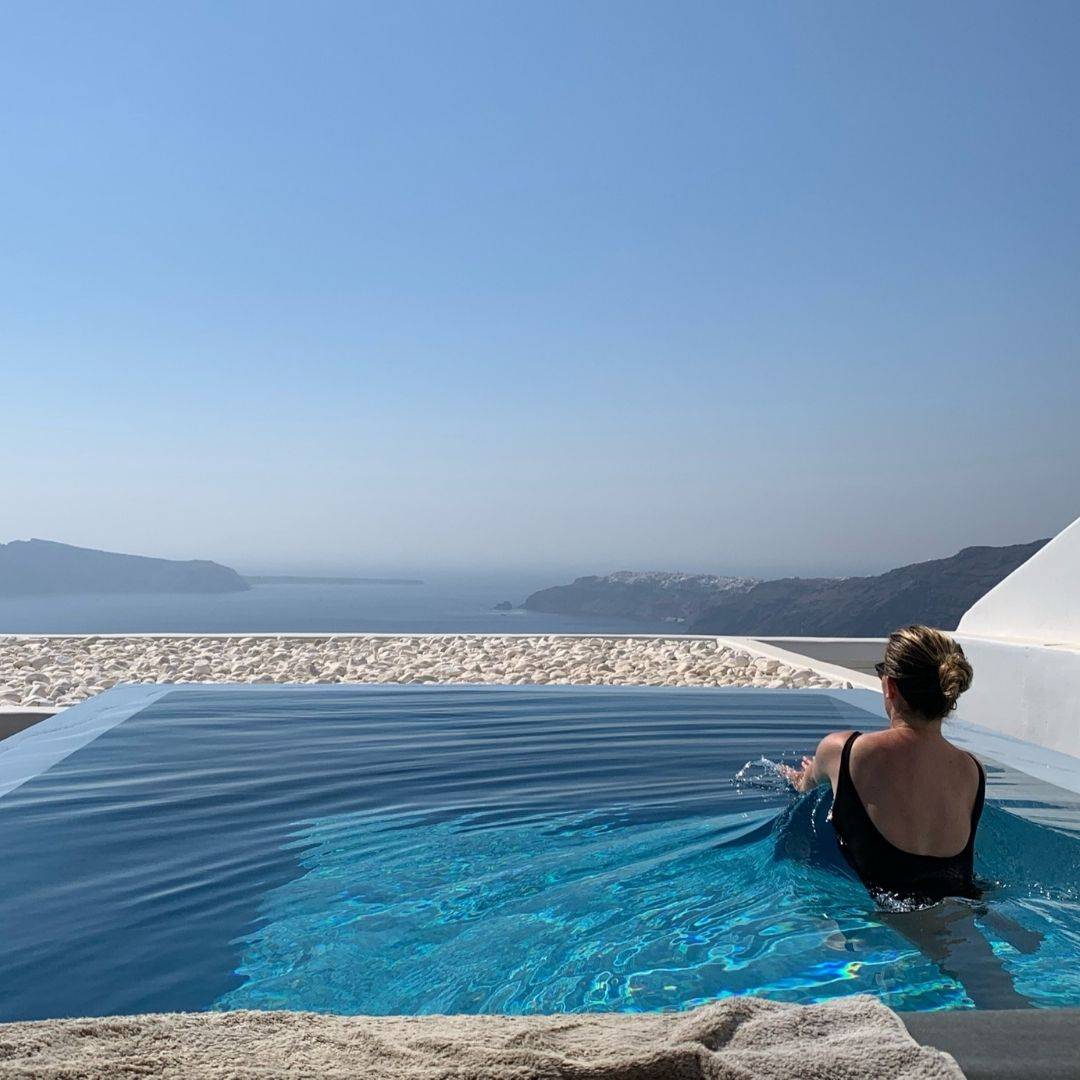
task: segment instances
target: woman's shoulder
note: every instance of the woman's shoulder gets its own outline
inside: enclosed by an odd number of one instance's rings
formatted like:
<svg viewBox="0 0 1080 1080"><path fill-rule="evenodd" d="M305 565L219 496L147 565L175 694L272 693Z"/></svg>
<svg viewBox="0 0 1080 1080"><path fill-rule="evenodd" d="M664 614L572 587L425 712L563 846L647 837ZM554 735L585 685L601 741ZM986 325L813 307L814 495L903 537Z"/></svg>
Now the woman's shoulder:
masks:
<svg viewBox="0 0 1080 1080"><path fill-rule="evenodd" d="M900 746L891 738L889 728L868 733L866 737L859 740L857 751L853 753L853 763L857 757L859 769L886 768L896 755L909 756L911 752L910 746ZM981 781L984 774L983 766L973 754L957 746L946 738L941 738L934 747L932 757L952 778L961 775L974 785ZM923 764L928 760L924 756Z"/></svg>
<svg viewBox="0 0 1080 1080"><path fill-rule="evenodd" d="M972 753L957 746L946 739L947 744L955 754L958 761L968 774L977 781L981 781L985 775L985 770L981 761Z"/></svg>
<svg viewBox="0 0 1080 1080"><path fill-rule="evenodd" d="M828 755L835 754L839 756L848 740L856 733L855 729L850 729L830 732L821 739L815 752L819 755Z"/></svg>
<svg viewBox="0 0 1080 1080"><path fill-rule="evenodd" d="M819 743L814 757L819 763L824 771L834 777L839 766L844 747L852 736L857 732L853 729L834 731L824 736Z"/></svg>

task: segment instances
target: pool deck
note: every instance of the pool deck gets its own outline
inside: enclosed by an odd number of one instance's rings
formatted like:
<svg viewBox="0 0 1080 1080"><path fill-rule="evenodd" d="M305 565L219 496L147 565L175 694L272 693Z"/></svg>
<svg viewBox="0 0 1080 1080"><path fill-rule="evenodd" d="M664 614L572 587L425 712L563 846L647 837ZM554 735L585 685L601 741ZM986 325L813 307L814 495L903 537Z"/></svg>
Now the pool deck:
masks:
<svg viewBox="0 0 1080 1080"><path fill-rule="evenodd" d="M52 708L39 708L31 709L14 708L10 709L0 709L0 741L19 732L48 717L55 714L56 710Z"/></svg>
<svg viewBox="0 0 1080 1080"><path fill-rule="evenodd" d="M887 638L777 637L773 636L754 639L758 645L782 649L793 654L797 654L814 662L828 664L872 678L876 684L874 665L883 658Z"/></svg>
<svg viewBox="0 0 1080 1080"><path fill-rule="evenodd" d="M1075 1080L1080 1074L1080 1007L1024 1010L972 1010L898 1014L911 1035L921 1044L946 1051L954 1057L968 1080Z"/></svg>

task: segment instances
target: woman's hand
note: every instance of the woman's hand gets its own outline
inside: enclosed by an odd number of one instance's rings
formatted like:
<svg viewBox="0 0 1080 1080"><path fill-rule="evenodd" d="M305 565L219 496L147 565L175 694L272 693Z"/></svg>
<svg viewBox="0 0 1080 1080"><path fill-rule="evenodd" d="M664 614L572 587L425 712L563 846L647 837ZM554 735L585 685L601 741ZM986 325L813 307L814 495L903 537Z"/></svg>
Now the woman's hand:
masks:
<svg viewBox="0 0 1080 1080"><path fill-rule="evenodd" d="M813 789L817 783L814 765L814 759L808 756L803 756L800 768L784 765L778 766L778 774L790 783L797 792L805 792Z"/></svg>

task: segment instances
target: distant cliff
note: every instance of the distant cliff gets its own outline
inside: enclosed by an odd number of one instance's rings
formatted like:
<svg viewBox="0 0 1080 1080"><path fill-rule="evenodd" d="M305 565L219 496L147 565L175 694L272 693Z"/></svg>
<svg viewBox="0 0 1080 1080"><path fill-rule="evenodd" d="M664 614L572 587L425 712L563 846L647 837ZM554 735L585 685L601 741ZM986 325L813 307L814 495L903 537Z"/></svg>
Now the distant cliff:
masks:
<svg viewBox="0 0 1080 1080"><path fill-rule="evenodd" d="M836 579L784 579L761 582L748 591L723 596L691 624L690 632L705 634L821 636L840 637L884 636L902 624L921 623L953 630L964 612L977 600L1042 547L1047 539L1030 543L1003 547L969 547L950 557L905 566L877 576Z"/></svg>
<svg viewBox="0 0 1080 1080"><path fill-rule="evenodd" d="M882 637L901 625L918 622L953 630L965 610L1048 541L1040 541L1005 547L969 547L948 558L908 565L877 576L842 578L795 578L771 580L672 573L622 571L614 574L578 578L571 584L544 589L529 596L523 606L530 610L557 614L618 616L652 621L667 620L685 622L687 632L700 634Z"/></svg>
<svg viewBox="0 0 1080 1080"><path fill-rule="evenodd" d="M726 595L744 592L758 583L758 579L677 573L621 571L603 576L578 577L572 584L547 588L534 593L525 600L523 607L530 611L560 614L623 617L647 620L692 621Z"/></svg>
<svg viewBox="0 0 1080 1080"><path fill-rule="evenodd" d="M0 597L45 594L130 593L222 593L248 590L249 586L234 570L214 562L202 560L180 561L121 554L77 547L50 541L33 539L0 544Z"/></svg>

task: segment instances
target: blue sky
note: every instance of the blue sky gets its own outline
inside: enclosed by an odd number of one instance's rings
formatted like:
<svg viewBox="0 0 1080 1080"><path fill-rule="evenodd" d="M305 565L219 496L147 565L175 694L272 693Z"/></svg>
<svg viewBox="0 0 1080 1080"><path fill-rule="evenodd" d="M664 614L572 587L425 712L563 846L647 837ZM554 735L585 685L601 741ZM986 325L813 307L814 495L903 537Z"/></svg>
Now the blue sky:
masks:
<svg viewBox="0 0 1080 1080"><path fill-rule="evenodd" d="M7 5L0 60L0 329L5 467L0 472L0 540L32 535L153 554L220 558L245 568L550 567L599 572L626 566L764 573L862 572L949 553L966 544L1015 542L1053 533L1080 512L1080 8L1071 3L394 3L24 3Z"/></svg>

